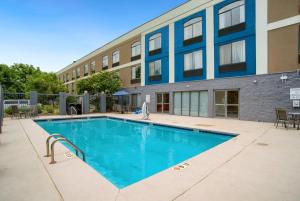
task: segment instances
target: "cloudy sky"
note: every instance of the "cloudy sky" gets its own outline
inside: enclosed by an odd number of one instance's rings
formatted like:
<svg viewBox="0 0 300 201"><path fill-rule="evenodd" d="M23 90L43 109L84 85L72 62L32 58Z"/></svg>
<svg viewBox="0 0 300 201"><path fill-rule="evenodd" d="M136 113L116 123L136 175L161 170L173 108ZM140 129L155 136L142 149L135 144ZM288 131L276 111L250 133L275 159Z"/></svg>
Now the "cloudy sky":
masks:
<svg viewBox="0 0 300 201"><path fill-rule="evenodd" d="M177 6L186 0L116 0L114 1L108 0L11 0L0 0L0 63L2 63L10 65L14 63L25 63L39 66L42 70L55 72L104 44L137 26Z"/></svg>

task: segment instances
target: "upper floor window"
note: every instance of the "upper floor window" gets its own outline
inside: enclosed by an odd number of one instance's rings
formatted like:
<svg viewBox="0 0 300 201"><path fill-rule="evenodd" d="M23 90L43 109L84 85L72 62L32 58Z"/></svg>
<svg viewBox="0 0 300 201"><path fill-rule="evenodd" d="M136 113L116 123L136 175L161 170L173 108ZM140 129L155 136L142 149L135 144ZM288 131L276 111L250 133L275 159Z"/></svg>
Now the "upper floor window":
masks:
<svg viewBox="0 0 300 201"><path fill-rule="evenodd" d="M118 49L117 51L113 52L113 64L114 64L118 63L120 58L120 53Z"/></svg>
<svg viewBox="0 0 300 201"><path fill-rule="evenodd" d="M102 67L108 67L108 56L104 56L102 59Z"/></svg>
<svg viewBox="0 0 300 201"><path fill-rule="evenodd" d="M234 26L245 22L245 4L244 0L238 0L240 1L236 1L224 7L219 10L219 30Z"/></svg>
<svg viewBox="0 0 300 201"><path fill-rule="evenodd" d="M63 81L66 82L66 77L67 76L63 75Z"/></svg>
<svg viewBox="0 0 300 201"><path fill-rule="evenodd" d="M77 68L76 71L76 77L79 78L80 76L80 68Z"/></svg>
<svg viewBox="0 0 300 201"><path fill-rule="evenodd" d="M158 34L155 34L149 38L149 51L151 51L156 50L161 48L161 33L156 33Z"/></svg>
<svg viewBox="0 0 300 201"><path fill-rule="evenodd" d="M149 76L156 76L161 75L161 60L155 60L157 61L150 62L149 65Z"/></svg>
<svg viewBox="0 0 300 201"><path fill-rule="evenodd" d="M202 69L203 67L203 54L202 50L200 50L190 53L184 55L184 71L189 71L193 70Z"/></svg>
<svg viewBox="0 0 300 201"><path fill-rule="evenodd" d="M246 61L245 54L246 54L245 45L245 40L241 40L243 41L239 41L224 45L220 46L219 49L220 56L219 60L220 66L225 65L233 64L242 63Z"/></svg>
<svg viewBox="0 0 300 201"><path fill-rule="evenodd" d="M70 81L69 80L69 74L67 72L66 77L66 82Z"/></svg>
<svg viewBox="0 0 300 201"><path fill-rule="evenodd" d="M91 73L95 73L96 63L97 62L93 61L91 63Z"/></svg>
<svg viewBox="0 0 300 201"><path fill-rule="evenodd" d="M135 66L131 68L131 78L132 80L136 79L140 79L141 74L141 70L140 66Z"/></svg>
<svg viewBox="0 0 300 201"><path fill-rule="evenodd" d="M202 35L202 17L197 17L195 18L194 18L185 23L184 24L184 40L186 40L198 37Z"/></svg>
<svg viewBox="0 0 300 201"><path fill-rule="evenodd" d="M90 65L86 64L84 66L84 76L88 75L89 71L89 66Z"/></svg>
<svg viewBox="0 0 300 201"><path fill-rule="evenodd" d="M132 57L139 56L141 53L141 46L140 41L133 43L131 47L131 55Z"/></svg>
<svg viewBox="0 0 300 201"><path fill-rule="evenodd" d="M77 71L73 70L72 75L72 80L76 78L76 72Z"/></svg>

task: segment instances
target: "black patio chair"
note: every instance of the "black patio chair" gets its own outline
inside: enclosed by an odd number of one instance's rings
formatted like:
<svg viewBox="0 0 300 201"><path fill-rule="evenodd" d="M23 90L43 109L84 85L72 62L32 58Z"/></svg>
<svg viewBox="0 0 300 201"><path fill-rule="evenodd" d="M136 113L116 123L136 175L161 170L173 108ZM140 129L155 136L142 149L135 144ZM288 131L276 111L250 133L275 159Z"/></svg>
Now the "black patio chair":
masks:
<svg viewBox="0 0 300 201"><path fill-rule="evenodd" d="M276 128L277 128L279 123L282 123L282 127L283 125L287 130L289 125L289 124L293 124L295 122L293 122L294 120L293 119L289 117L288 113L285 109L279 108L275 108L276 116L276 120L275 125L276 123Z"/></svg>

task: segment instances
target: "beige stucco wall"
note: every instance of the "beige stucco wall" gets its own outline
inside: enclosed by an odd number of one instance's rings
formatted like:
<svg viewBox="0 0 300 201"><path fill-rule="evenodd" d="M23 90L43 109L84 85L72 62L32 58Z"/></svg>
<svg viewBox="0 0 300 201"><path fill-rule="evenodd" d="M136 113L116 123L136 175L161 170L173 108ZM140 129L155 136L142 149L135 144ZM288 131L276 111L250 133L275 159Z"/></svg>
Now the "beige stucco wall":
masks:
<svg viewBox="0 0 300 201"><path fill-rule="evenodd" d="M299 28L299 24L294 24L296 25L292 25L278 29L273 30L268 32L268 72L270 73L283 72L295 70L299 68L298 59L298 52Z"/></svg>
<svg viewBox="0 0 300 201"><path fill-rule="evenodd" d="M300 0L268 0L268 21L269 23L273 22L287 18L295 16L300 14L299 9L300 4Z"/></svg>

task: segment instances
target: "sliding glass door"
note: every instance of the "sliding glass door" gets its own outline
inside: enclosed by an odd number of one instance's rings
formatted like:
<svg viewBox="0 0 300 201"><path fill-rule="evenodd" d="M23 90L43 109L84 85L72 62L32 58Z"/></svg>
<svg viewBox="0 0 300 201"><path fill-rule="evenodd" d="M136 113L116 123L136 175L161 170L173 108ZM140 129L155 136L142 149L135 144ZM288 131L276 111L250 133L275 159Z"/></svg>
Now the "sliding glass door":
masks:
<svg viewBox="0 0 300 201"><path fill-rule="evenodd" d="M175 115L194 116L200 116L207 117L208 113L208 92L206 91L193 91L189 92L174 92L174 113Z"/></svg>

